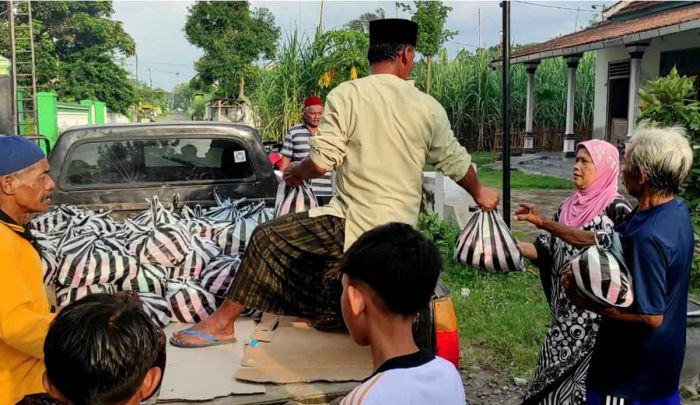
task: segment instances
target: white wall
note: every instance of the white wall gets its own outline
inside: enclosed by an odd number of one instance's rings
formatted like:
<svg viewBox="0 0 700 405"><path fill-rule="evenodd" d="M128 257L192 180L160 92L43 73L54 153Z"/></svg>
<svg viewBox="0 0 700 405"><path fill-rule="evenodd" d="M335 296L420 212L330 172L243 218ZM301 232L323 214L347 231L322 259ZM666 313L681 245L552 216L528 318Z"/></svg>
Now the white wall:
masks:
<svg viewBox="0 0 700 405"><path fill-rule="evenodd" d="M78 126L89 125L89 120L88 113L80 111L71 112L65 111L59 111L57 114L57 120L58 132L59 134L71 127Z"/></svg>
<svg viewBox="0 0 700 405"><path fill-rule="evenodd" d="M624 46L617 46L597 51L594 105L593 128L593 138L604 138L607 115L607 72L609 63L629 59L629 56ZM646 89L646 82L657 78L659 74L661 52L692 48L700 46L700 28L680 33L656 38L651 41L642 59L641 87Z"/></svg>

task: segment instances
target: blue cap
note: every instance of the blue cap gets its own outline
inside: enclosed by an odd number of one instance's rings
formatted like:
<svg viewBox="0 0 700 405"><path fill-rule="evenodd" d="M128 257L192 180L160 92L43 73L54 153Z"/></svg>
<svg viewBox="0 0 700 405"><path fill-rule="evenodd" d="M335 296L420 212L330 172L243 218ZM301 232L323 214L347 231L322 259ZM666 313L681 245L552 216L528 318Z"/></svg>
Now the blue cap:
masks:
<svg viewBox="0 0 700 405"><path fill-rule="evenodd" d="M30 140L21 136L11 135L13 136L0 136L0 176L2 176L19 171L32 165L45 158L43 151L39 148L37 144Z"/></svg>

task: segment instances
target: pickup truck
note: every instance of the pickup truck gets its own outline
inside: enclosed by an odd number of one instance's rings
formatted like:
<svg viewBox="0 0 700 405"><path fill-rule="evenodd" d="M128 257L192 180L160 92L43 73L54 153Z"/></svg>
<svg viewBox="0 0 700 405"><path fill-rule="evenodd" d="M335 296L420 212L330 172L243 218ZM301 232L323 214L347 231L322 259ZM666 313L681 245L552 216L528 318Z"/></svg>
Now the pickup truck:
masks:
<svg viewBox="0 0 700 405"><path fill-rule="evenodd" d="M53 200L55 204L72 204L86 207L95 211L111 211L113 217L122 218L148 207L146 198L155 195L167 206L176 210L185 205L211 206L215 204L214 191L222 197L241 198L263 201L273 206L278 183L271 164L256 129L244 125L214 122L169 122L109 125L70 128L61 135L48 155L52 176L56 182ZM436 289L432 305L420 314L414 328L414 335L420 347L443 356L457 365L459 361L459 344L455 312L446 287L441 282ZM231 397L216 399L211 403L232 404L285 403L289 401L328 401L346 395L357 383L314 383L307 384L267 385L267 394ZM47 143L37 139L45 150L49 149Z"/></svg>

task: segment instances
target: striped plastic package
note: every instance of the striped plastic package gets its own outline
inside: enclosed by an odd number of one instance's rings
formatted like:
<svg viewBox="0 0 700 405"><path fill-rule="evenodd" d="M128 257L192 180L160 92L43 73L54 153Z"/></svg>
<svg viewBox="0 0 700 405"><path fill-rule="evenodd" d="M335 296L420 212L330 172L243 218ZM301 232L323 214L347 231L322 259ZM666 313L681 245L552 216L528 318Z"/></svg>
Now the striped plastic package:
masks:
<svg viewBox="0 0 700 405"><path fill-rule="evenodd" d="M207 318L216 308L216 301L214 295L208 291L196 280L178 281L170 280L168 283L168 289L166 295L166 299L170 305L172 312L173 320L184 323L197 323Z"/></svg>
<svg viewBox="0 0 700 405"><path fill-rule="evenodd" d="M241 261L240 257L236 256L230 256L222 255L213 260L205 267L200 276L200 280L203 287L215 296L218 305L222 302L226 295L232 282Z"/></svg>
<svg viewBox="0 0 700 405"><path fill-rule="evenodd" d="M524 271L525 269L523 257L516 240L498 213L494 211L490 212L477 211L470 219L459 237L455 251L454 258L463 264L492 272L503 272Z"/></svg>
<svg viewBox="0 0 700 405"><path fill-rule="evenodd" d="M55 228L67 222L72 218L82 214L85 215L85 210L69 204L62 204L42 214L30 221L30 228L43 233L52 233Z"/></svg>
<svg viewBox="0 0 700 405"><path fill-rule="evenodd" d="M136 258L132 256L116 237L102 236L94 232L86 234L76 234L72 230L65 234L57 249L57 256L61 258L59 262L58 272L56 280L59 285L66 287L79 287L97 284L105 284L117 282L126 278L135 277L138 271L138 264Z"/></svg>
<svg viewBox="0 0 700 405"><path fill-rule="evenodd" d="M600 232L596 234L596 245L582 251L571 259L570 265L579 291L594 301L605 306L628 307L633 303L634 298L631 274L626 266L622 250L622 245L618 234L614 232L608 233Z"/></svg>
<svg viewBox="0 0 700 405"><path fill-rule="evenodd" d="M162 328L166 326L170 323L172 316L172 312L168 300L164 297L162 295L149 293L140 293L138 296L143 309L156 324Z"/></svg>
<svg viewBox="0 0 700 405"><path fill-rule="evenodd" d="M304 182L300 185L296 187L289 187L283 182L279 184L276 197L275 212L275 217L279 217L291 213L295 213L307 211L318 206L318 203L314 194L308 182Z"/></svg>
<svg viewBox="0 0 700 405"><path fill-rule="evenodd" d="M223 254L234 256L243 254L255 228L259 225L253 218L238 218L235 222L231 223L220 222L214 225L214 231L213 242L217 244L221 249Z"/></svg>
<svg viewBox="0 0 700 405"><path fill-rule="evenodd" d="M180 266L173 268L169 277L172 279L183 279L193 277L198 277L204 268L216 257L220 255L221 250L217 244L198 235L193 235L190 243L191 249L187 253L184 260Z"/></svg>
<svg viewBox="0 0 700 405"><path fill-rule="evenodd" d="M79 300L88 295L93 294L102 293L113 294L118 291L117 286L113 284L94 284L90 285L75 288L69 287L61 288L57 290L57 306L62 307Z"/></svg>
<svg viewBox="0 0 700 405"><path fill-rule="evenodd" d="M162 297L165 295L167 287L166 283L169 272L169 269L155 264L140 264L136 276L130 277L124 280L121 285L121 289L125 291L133 291L140 294L147 293L158 295Z"/></svg>
<svg viewBox="0 0 700 405"><path fill-rule="evenodd" d="M43 280L45 285L51 285L55 283L58 271L58 261L56 247L58 242L58 238L54 236L53 237L38 231L32 231L32 235L35 239L40 251L43 273Z"/></svg>
<svg viewBox="0 0 700 405"><path fill-rule="evenodd" d="M130 249L138 258L140 263L157 264L166 267L177 267L183 262L191 248L191 236L187 230L172 213L164 208L155 196L149 200L151 206L149 210L141 214L127 226L133 230L130 236Z"/></svg>

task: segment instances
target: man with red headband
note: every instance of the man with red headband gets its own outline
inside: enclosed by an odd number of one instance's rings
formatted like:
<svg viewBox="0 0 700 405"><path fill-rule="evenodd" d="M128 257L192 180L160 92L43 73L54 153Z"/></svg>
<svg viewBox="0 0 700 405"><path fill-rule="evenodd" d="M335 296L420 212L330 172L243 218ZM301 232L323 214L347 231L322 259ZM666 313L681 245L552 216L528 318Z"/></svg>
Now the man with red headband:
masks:
<svg viewBox="0 0 700 405"><path fill-rule="evenodd" d="M343 83L329 93L316 135L310 139L310 154L300 162L291 163L284 173L286 184L297 187L303 181L320 177L330 170L335 171L335 193L329 204L306 212L282 216L257 227L252 236L224 303L207 319L188 330L173 335L171 343L183 347L201 347L234 341L234 323L245 307L256 308L266 312L310 318L317 328L329 329L343 326L340 302L342 292L340 264L344 254L364 232L393 221L416 226L420 207L424 165L430 164L453 179L468 192L483 210L494 210L498 202L498 192L481 185L466 149L456 140L444 108L433 98L417 89L408 79L413 67L418 31L416 22L400 19L382 19L371 22L368 55L371 74L367 77Z"/></svg>
<svg viewBox="0 0 700 405"><path fill-rule="evenodd" d="M292 162L300 162L309 154L310 150L309 142L311 138L317 134L319 125L323 111L323 107L322 100L317 96L310 96L304 101L303 118L303 122L292 126L288 131L285 137L281 151L282 159L280 168L283 173ZM329 171L322 176L311 180L311 188L321 206L328 204L332 196L332 185L331 172Z"/></svg>

